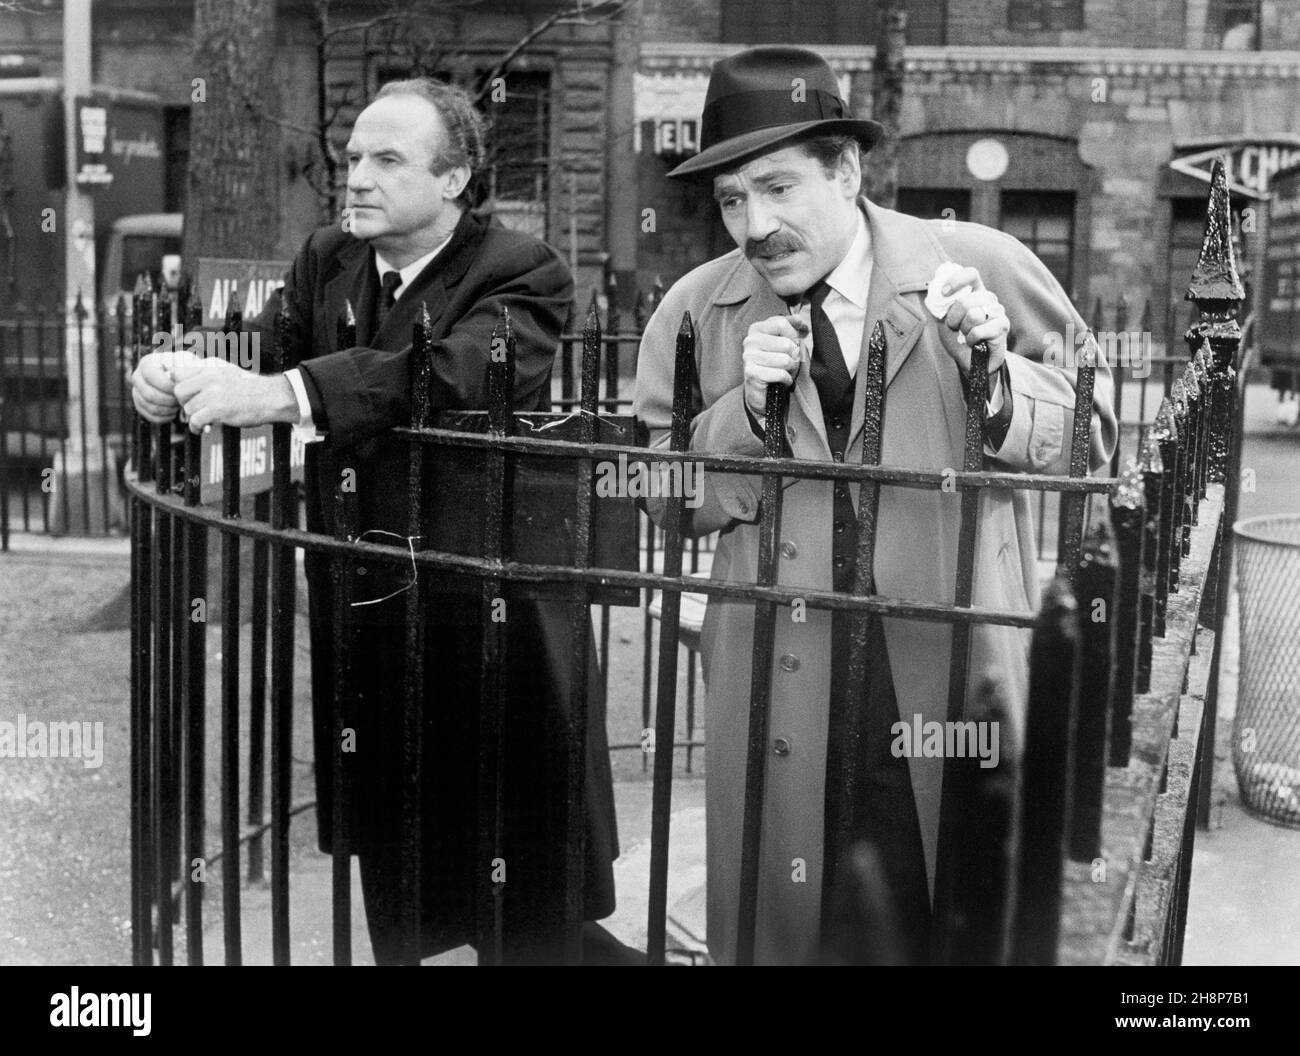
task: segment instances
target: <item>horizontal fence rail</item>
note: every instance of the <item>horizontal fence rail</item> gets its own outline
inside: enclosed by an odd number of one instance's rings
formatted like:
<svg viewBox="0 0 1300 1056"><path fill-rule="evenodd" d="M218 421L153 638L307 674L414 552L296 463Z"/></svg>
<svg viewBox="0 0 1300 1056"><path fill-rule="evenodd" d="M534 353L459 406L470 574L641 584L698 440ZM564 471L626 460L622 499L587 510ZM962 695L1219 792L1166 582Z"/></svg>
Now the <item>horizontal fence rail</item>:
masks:
<svg viewBox="0 0 1300 1056"><path fill-rule="evenodd" d="M989 472L982 467L988 348L973 347L963 469L953 474L880 465L886 334L875 325L864 358L867 400L861 464L809 462L784 455L785 389L769 388L762 457L690 451L691 395L699 349L689 315L678 326L668 448L650 447L628 429L614 370L600 399L601 366L624 337L615 317L607 339L593 304L582 334L579 393L552 415L513 410L514 335L504 313L493 341L506 355L486 358L488 405L479 416L438 413L427 398L433 345L427 312L413 330L412 421L390 435L408 446L407 541L381 543L357 519L355 494L336 488L332 535L300 528L287 425L272 428L272 486L253 506L240 500L240 430L224 427L222 493L217 508L200 502L199 438L136 421L127 478L132 537L132 920L136 963L175 963L180 925L188 964L204 963L204 885L190 867L220 861L223 961L241 963L244 851L251 877L263 877L261 838L271 832L271 923L275 963L290 963L290 823L308 804L294 799L292 764L296 554L329 560L333 586L333 751L315 765L334 768L333 961L351 963L351 863L340 833L351 781L339 744L364 658L350 654L357 567L391 566L407 577L398 634L408 658L397 721L401 731L399 855L404 962L419 961L426 745L422 720L436 674L423 661L432 589L457 582L481 617L473 940L483 965L510 959L506 895L490 864L511 857L502 816L512 781L505 736L511 650L516 644L494 612L542 596L562 607L573 639L561 757L551 761L566 790L562 892L565 959L580 961L584 862L583 791L593 670L608 681L608 605L641 604L644 620L643 724L655 734L646 962L668 964L667 895L675 759L697 748L693 697L687 695L686 740L679 740L678 691L685 594L752 604L755 623L736 930L738 963L755 961L775 622L793 603L842 614L849 624L846 700L863 700L869 680L868 621L879 615L940 622L953 628L946 712L949 722L1011 721L1005 686L993 677L969 693L972 628L997 625L1031 630L1027 721L991 770L968 758L945 757L931 944L923 959L940 963L1176 963L1180 959L1195 822L1212 767L1215 696L1240 451L1239 284L1232 261L1225 173L1215 165L1203 251L1189 293L1200 315L1154 417L1110 476L1088 475L1095 358L1079 360L1068 476ZM619 460L680 479L687 461L709 472L754 474L762 479L757 576L751 581L700 578L682 489L669 490L651 522L621 515L595 488L599 466ZM1037 613L977 606L973 590L979 499L988 487L1060 497L1060 529L1053 581ZM961 494L952 605L878 595L871 580L881 484ZM858 483L856 578L848 590L795 590L776 582L784 484L796 479ZM857 895L820 954L824 963L897 963L905 958L888 912L890 894L869 846L850 849L850 809L827 834ZM219 855L208 854L205 669L209 645L204 622L189 617L191 599L208 597L211 534L216 533L221 606ZM429 474L468 456L480 475L462 519L481 521L469 552L439 543ZM240 538L254 545L250 679L241 680ZM863 795L852 749L826 775L835 802L851 806ZM537 552L519 526L546 506L568 526ZM130 342L138 355L161 322L141 289ZM296 337L286 313L277 318L272 370L296 363ZM845 717L847 746L872 736L852 712ZM588 640L593 612L604 608L601 643ZM634 538L631 547L608 549L619 532Z"/></svg>

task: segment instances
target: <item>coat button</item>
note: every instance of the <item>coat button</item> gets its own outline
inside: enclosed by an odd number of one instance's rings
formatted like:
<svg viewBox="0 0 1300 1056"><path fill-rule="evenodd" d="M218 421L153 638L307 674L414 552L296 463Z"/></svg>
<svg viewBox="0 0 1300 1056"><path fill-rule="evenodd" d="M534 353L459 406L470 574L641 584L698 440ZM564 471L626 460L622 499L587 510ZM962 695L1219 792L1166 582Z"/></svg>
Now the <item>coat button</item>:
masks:
<svg viewBox="0 0 1300 1056"><path fill-rule="evenodd" d="M844 456L843 452L839 451L834 451L832 457L835 462L844 462Z"/></svg>
<svg viewBox="0 0 1300 1056"><path fill-rule="evenodd" d="M786 430L787 436L789 440L794 441L797 435L796 428L793 424L788 424Z"/></svg>
<svg viewBox="0 0 1300 1056"><path fill-rule="evenodd" d="M784 654L780 660L780 665L783 670L787 672L793 672L797 671L800 665L799 659L795 656L791 654Z"/></svg>
<svg viewBox="0 0 1300 1056"><path fill-rule="evenodd" d="M834 530L836 534L843 534L846 528L846 525L844 521L836 521L834 524Z"/></svg>
<svg viewBox="0 0 1300 1056"><path fill-rule="evenodd" d="M790 754L791 748L789 740L782 737L774 738L773 745L773 750L776 755L784 757Z"/></svg>
<svg viewBox="0 0 1300 1056"><path fill-rule="evenodd" d="M846 561L845 557L842 555L834 557L834 567L837 569L841 569L845 567Z"/></svg>
<svg viewBox="0 0 1300 1056"><path fill-rule="evenodd" d="M838 499L844 499L848 497L847 489L843 486L837 486L835 489L835 497Z"/></svg>
<svg viewBox="0 0 1300 1056"><path fill-rule="evenodd" d="M831 425L833 429L840 430L844 428L843 418L837 417L832 420Z"/></svg>
<svg viewBox="0 0 1300 1056"><path fill-rule="evenodd" d="M798 552L796 544L792 541L786 540L781 547L781 552L784 557L788 559L794 559Z"/></svg>
<svg viewBox="0 0 1300 1056"><path fill-rule="evenodd" d="M745 515L749 514L749 507L747 502L743 498L738 500L738 507L741 513Z"/></svg>

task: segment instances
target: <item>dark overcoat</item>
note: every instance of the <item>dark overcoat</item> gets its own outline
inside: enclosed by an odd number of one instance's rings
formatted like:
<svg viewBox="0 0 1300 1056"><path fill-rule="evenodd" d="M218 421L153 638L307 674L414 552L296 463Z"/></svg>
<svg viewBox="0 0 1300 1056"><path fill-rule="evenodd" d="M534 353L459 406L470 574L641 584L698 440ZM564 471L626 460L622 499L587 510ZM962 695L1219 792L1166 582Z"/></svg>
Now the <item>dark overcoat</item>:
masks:
<svg viewBox="0 0 1300 1056"><path fill-rule="evenodd" d="M402 295L380 330L370 334L379 287L371 246L337 229L321 229L310 238L291 265L282 294L295 324L298 363L323 442L306 445L306 505L309 530L333 534L335 484L346 469L355 471L359 533L405 552L408 529L408 443L383 435L390 426L410 424L411 333L421 304L427 305L433 328L433 409L485 409L485 376L493 330L506 306L516 338L515 408L548 410L553 356L574 288L569 270L550 246L466 211L450 241ZM353 750L342 752L347 803L341 834L333 830L333 762L340 749L333 732L333 592L327 556L306 556L311 618L313 709L320 846L327 854L341 838L350 853L389 852L398 839L402 761L401 718L405 664L403 626L410 564L357 563L349 579L354 601L393 597L351 609L352 670L345 697L345 725L354 731ZM464 577L421 572L429 597L424 665L423 754L424 954L472 938L475 885L492 866L477 849L481 631L479 584ZM502 855L505 860L504 912L507 927L554 922L561 910L566 802L564 735L573 651L566 605L507 596L505 777ZM617 848L603 696L589 627L589 729L585 785L586 919L599 919L613 911L612 864ZM349 301L356 312L358 347L338 349L338 321ZM477 508L464 494L426 493L423 504L459 504L470 517ZM275 298L259 323L268 341ZM426 458L451 458L448 449L426 449Z"/></svg>

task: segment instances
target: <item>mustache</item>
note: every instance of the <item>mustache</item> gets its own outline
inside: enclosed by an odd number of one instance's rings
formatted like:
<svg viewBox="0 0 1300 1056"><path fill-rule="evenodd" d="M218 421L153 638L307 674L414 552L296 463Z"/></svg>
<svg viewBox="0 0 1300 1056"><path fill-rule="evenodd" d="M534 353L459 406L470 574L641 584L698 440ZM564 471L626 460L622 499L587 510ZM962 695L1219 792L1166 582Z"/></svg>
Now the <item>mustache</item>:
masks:
<svg viewBox="0 0 1300 1056"><path fill-rule="evenodd" d="M757 256L769 256L784 252L795 251L802 248L802 242L794 236L777 233L757 242L747 239L744 250L747 259L751 259Z"/></svg>

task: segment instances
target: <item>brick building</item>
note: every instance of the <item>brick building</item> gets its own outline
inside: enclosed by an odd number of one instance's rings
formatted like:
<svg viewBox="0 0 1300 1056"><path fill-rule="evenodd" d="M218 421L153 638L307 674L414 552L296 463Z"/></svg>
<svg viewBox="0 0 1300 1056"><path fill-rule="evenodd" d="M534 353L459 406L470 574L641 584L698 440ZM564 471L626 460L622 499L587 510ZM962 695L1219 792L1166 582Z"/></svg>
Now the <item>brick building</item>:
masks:
<svg viewBox="0 0 1300 1056"><path fill-rule="evenodd" d="M577 266L583 286L597 282L607 265L631 273L635 228L609 206L609 186L634 180L634 160L628 150L635 51L632 22L586 20L551 27L527 44L507 69L503 93L484 103L503 147L486 179L492 204L506 222L544 236ZM554 13L575 6L572 0L498 0L491 4L429 5L439 16L411 18L413 7L374 0L337 0L329 6L330 26L368 27L338 34L331 41L325 76L328 107L338 112L333 139L341 149L353 117L385 80L408 75L415 55L437 76L471 77L492 70L501 57ZM166 190L153 209L183 212L189 144L193 27L193 0L97 0L93 9L93 81L98 85L150 93L165 115ZM322 203L304 172L317 155L309 131L314 127L319 74L311 1L279 0L277 10L276 100L266 100L266 111L283 121L278 256L288 260L323 216ZM47 78L59 78L62 64L61 2L36 0L0 20L0 53ZM624 136L610 130L621 113Z"/></svg>
<svg viewBox="0 0 1300 1056"><path fill-rule="evenodd" d="M1181 296L1200 238L1206 184L1192 174L1208 170L1207 153L1218 147L1229 152L1237 208L1254 209L1244 226L1249 278L1252 236L1261 230L1260 196L1272 171L1300 158L1300 4L1295 1L1159 0L1144 4L1102 0L908 0L907 78L900 130L899 207L917 215L976 220L1012 232L1037 251L1086 310L1099 298L1111 305L1122 293L1137 312L1149 298L1157 346L1168 326L1182 327L1189 311ZM641 234L637 268L643 285L659 274L668 283L708 255L731 248L705 193L668 182L663 174L695 148L694 138L710 66L720 55L747 45L795 41L818 49L832 61L855 114L869 117L877 4L811 0L646 0L636 94L641 205L656 209L656 232Z"/></svg>

